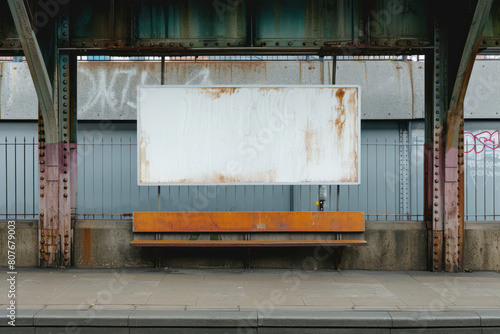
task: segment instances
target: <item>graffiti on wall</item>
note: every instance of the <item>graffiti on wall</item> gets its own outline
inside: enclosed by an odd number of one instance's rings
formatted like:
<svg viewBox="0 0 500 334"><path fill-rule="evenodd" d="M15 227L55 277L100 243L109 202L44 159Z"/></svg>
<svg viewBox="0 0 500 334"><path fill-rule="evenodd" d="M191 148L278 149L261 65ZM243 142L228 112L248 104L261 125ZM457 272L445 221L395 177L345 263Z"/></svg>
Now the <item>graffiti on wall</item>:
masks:
<svg viewBox="0 0 500 334"><path fill-rule="evenodd" d="M484 131L475 133L469 132L464 132L465 144L465 153L469 153L474 152L477 154L482 153L486 149L496 150L500 148L500 130L494 131Z"/></svg>

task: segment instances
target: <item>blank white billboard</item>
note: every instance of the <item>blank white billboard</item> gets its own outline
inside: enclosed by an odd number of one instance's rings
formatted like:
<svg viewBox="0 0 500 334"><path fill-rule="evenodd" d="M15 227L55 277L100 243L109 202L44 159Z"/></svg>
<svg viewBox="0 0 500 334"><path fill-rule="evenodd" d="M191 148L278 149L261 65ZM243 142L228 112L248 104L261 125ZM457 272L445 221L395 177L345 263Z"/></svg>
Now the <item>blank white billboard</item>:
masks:
<svg viewBox="0 0 500 334"><path fill-rule="evenodd" d="M189 184L360 184L360 89L355 86L338 87L334 86L212 86L208 87L192 86L139 86L138 91L138 181L140 185Z"/></svg>

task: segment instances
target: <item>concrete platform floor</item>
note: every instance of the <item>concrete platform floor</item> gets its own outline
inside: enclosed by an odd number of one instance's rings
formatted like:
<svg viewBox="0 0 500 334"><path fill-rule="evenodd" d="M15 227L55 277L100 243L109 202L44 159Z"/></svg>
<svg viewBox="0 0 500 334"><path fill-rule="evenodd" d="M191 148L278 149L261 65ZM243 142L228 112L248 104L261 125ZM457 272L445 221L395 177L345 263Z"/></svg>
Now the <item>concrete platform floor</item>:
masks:
<svg viewBox="0 0 500 334"><path fill-rule="evenodd" d="M401 311L500 310L500 273L489 272L458 273L347 271L262 270L176 269L119 269L115 270L101 269L18 269L16 280L16 303L18 310L39 310L43 309L62 310L109 309L129 310L146 309L252 311L289 310L364 310ZM0 309L5 310L9 301L7 295L8 283L5 279L0 281ZM7 268L2 268L6 274Z"/></svg>

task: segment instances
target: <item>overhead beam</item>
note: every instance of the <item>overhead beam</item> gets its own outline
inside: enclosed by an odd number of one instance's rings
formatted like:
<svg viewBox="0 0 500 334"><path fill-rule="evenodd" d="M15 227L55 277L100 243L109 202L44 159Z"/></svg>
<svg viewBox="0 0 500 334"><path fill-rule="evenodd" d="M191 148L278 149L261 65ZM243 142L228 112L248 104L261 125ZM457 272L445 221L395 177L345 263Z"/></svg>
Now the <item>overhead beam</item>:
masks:
<svg viewBox="0 0 500 334"><path fill-rule="evenodd" d="M56 143L58 139L57 119L55 111L52 85L35 33L32 28L31 22L23 0L8 0L9 7L18 33L34 84L38 99L40 108L44 119L45 135L45 139L47 143Z"/></svg>

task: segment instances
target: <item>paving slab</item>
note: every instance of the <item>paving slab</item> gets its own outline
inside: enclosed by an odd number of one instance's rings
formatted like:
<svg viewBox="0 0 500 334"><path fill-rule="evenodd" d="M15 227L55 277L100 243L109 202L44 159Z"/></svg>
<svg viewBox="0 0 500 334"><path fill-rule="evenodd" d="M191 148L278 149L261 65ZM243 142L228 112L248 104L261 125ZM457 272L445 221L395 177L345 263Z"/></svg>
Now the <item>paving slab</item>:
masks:
<svg viewBox="0 0 500 334"><path fill-rule="evenodd" d="M33 326L34 324L34 316L37 314L38 310L21 310L17 309L15 315L15 323L16 327ZM7 316L11 314L10 313L7 309L0 309L0 319L2 319L0 323L0 332L2 327L3 326L8 326L7 322L11 320Z"/></svg>
<svg viewBox="0 0 500 334"><path fill-rule="evenodd" d="M34 317L34 326L43 326L64 327L68 326L73 327L77 326L86 327L127 327L129 315L132 311L128 310L99 310L95 309L79 310L58 310L44 309L37 312L37 313Z"/></svg>
<svg viewBox="0 0 500 334"><path fill-rule="evenodd" d="M420 328L435 327L472 327L481 325L481 318L476 312L456 311L428 312L393 312L389 311L389 314L392 318L393 324L392 322L393 327L408 328L416 327Z"/></svg>
<svg viewBox="0 0 500 334"><path fill-rule="evenodd" d="M329 328L352 327L362 328L365 327L374 327L372 328L382 327L389 328L392 324L392 319L388 312L381 311L312 311L306 310L299 312L287 310L274 310L266 313L259 312L258 322L260 327L320 327Z"/></svg>
<svg viewBox="0 0 500 334"><path fill-rule="evenodd" d="M303 333L322 333L335 329L336 333L352 333L361 327L365 333L381 333L390 328L391 332L416 333L423 328L439 333L465 333L468 329L475 333L482 325L490 334L500 327L500 273L492 272L457 273L351 271L249 270L156 269L145 268L112 270L63 269L59 270L25 269L19 276L16 294L18 306L16 324L32 334L30 326L43 326L46 330L76 324L88 332L92 328L132 328L156 333L167 328L168 332L193 333L197 325L208 328L207 333L217 333L217 329L224 328L223 332L232 333L244 329L254 334L257 327L260 333L281 331L280 326L293 332L299 325ZM6 302L2 298L0 305L0 316L6 316ZM0 332L7 332L6 323L0 323Z"/></svg>
<svg viewBox="0 0 500 334"><path fill-rule="evenodd" d="M257 327L257 311L225 311L221 312L209 310L210 311L189 310L184 311L170 310L135 310L130 313L129 322L129 327L235 327Z"/></svg>
<svg viewBox="0 0 500 334"><path fill-rule="evenodd" d="M363 328L361 333L359 328L277 328L275 327L267 328L259 328L258 331L259 334L333 334L331 333L340 334L361 334L359 333L368 334L391 334L391 329L373 328Z"/></svg>
<svg viewBox="0 0 500 334"><path fill-rule="evenodd" d="M481 326L488 327L500 327L500 310L476 310L476 313L480 316Z"/></svg>

